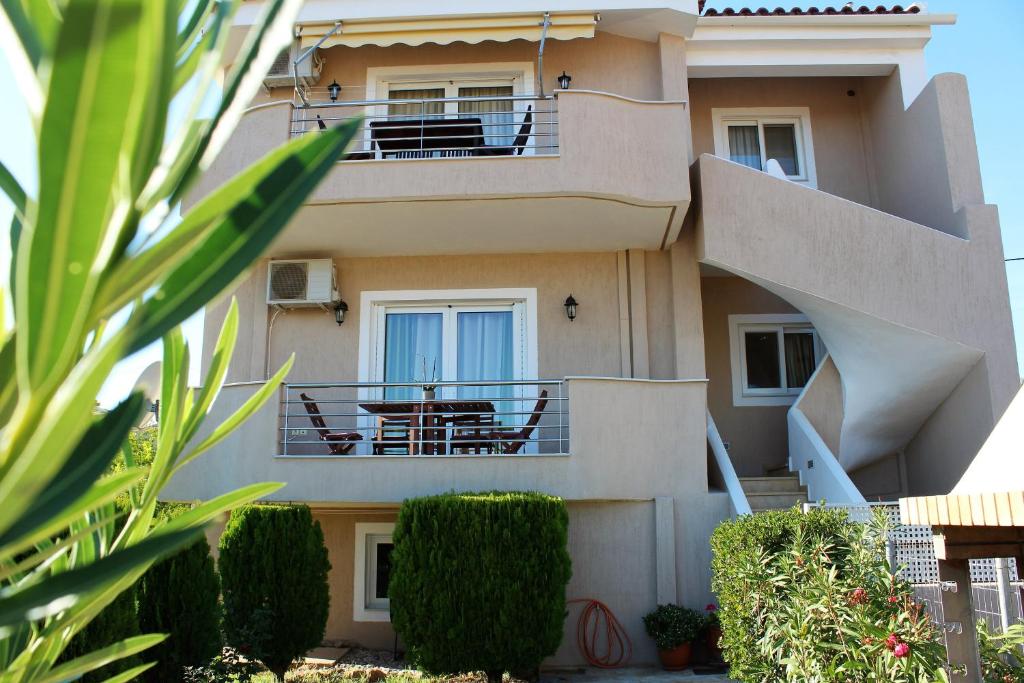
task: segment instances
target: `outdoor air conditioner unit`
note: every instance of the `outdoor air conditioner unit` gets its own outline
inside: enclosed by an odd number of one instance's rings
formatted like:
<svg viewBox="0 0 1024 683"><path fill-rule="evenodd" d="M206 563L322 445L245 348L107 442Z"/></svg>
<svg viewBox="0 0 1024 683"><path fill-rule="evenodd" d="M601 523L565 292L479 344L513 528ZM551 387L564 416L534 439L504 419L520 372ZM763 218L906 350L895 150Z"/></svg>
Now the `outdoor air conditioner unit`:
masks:
<svg viewBox="0 0 1024 683"><path fill-rule="evenodd" d="M295 83L295 60L305 52L300 47L298 41L293 41L292 45L279 54L263 81L264 85L268 88L283 87L293 87ZM299 63L297 73L299 84L305 87L310 87L318 83L323 63L319 55L319 49L314 51Z"/></svg>
<svg viewBox="0 0 1024 683"><path fill-rule="evenodd" d="M272 260L268 266L267 304L288 307L324 306L340 300L336 286L334 266L332 259L304 259L300 260Z"/></svg>

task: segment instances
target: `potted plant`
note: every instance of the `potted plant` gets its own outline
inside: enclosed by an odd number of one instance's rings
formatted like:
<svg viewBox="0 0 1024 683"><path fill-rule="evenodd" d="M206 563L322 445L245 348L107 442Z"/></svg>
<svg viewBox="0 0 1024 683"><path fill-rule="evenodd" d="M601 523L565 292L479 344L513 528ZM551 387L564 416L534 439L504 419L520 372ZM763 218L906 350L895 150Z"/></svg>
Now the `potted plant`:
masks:
<svg viewBox="0 0 1024 683"><path fill-rule="evenodd" d="M666 670L675 671L684 669L689 665L692 651L692 643L703 630L705 619L698 611L673 604L658 605L658 608L643 617L646 632L654 639L662 665Z"/></svg>
<svg viewBox="0 0 1024 683"><path fill-rule="evenodd" d="M705 608L706 634L706 643L709 657L713 659L720 660L722 656L720 644L722 633L718 613L718 609L717 605L713 603L709 603Z"/></svg>

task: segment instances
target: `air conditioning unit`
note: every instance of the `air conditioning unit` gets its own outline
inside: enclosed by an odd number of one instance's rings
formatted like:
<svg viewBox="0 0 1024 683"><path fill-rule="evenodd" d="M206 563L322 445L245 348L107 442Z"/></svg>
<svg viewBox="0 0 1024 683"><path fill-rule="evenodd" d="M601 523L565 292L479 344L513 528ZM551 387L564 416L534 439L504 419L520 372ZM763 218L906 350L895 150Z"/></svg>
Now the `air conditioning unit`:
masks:
<svg viewBox="0 0 1024 683"><path fill-rule="evenodd" d="M263 81L264 85L268 88L283 87L293 87L295 83L295 60L303 54L304 50L300 48L298 41L293 41L292 45L279 54ZM305 87L310 87L318 83L323 62L319 55L319 50L315 50L299 63L297 74L299 84Z"/></svg>
<svg viewBox="0 0 1024 683"><path fill-rule="evenodd" d="M318 306L330 304L340 300L336 285L334 265L332 259L304 259L300 260L272 260L268 266L267 304L288 307Z"/></svg>

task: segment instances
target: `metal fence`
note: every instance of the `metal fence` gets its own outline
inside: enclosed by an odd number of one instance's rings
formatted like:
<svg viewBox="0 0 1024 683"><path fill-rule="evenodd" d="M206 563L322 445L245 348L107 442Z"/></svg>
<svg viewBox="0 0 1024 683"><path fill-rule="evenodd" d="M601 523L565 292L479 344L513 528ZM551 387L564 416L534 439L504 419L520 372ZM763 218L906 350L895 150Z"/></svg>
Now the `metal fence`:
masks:
<svg viewBox="0 0 1024 683"><path fill-rule="evenodd" d="M523 455L560 455L569 453L568 397L562 380L524 380L495 382L369 383L292 383L284 385L281 396L280 451L282 457L352 456Z"/></svg>
<svg viewBox="0 0 1024 683"><path fill-rule="evenodd" d="M405 159L557 155L559 150L557 98L506 94L478 96L331 101L328 96L313 89L309 102L296 105L291 132L293 136L314 133L361 118L352 147L344 160Z"/></svg>

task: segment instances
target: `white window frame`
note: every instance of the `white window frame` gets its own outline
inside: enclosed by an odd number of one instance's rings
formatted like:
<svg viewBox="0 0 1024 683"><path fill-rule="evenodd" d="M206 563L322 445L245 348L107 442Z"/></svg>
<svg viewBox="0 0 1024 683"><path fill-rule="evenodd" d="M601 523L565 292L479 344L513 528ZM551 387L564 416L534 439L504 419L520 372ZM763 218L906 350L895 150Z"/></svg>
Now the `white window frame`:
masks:
<svg viewBox="0 0 1024 683"><path fill-rule="evenodd" d="M387 100L389 91L393 88L445 88L445 97L456 97L460 87L486 87L512 84L513 96L531 96L535 94L534 66L532 62L492 62L488 63L474 63L380 67L368 67L366 77L366 97L368 101ZM366 108L366 118L373 120L387 115L387 103ZM513 100L513 113L523 115L530 103L523 100ZM458 114L458 102L447 102L445 108L445 116ZM364 149L372 149L370 128L365 125L364 136ZM528 143L523 154L534 154L534 146Z"/></svg>
<svg viewBox="0 0 1024 683"><path fill-rule="evenodd" d="M369 596L375 593L375 568L371 567L376 558L376 553L368 552L370 543L391 543L395 525L394 523L355 523L353 607L353 622L390 622L390 608L388 603L382 606L373 606L369 604Z"/></svg>
<svg viewBox="0 0 1024 683"><path fill-rule="evenodd" d="M816 363L820 363L825 354L825 349L817 332L806 316L798 314L746 314L728 316L733 400L734 406L788 406L795 402L804 387L787 388L786 379L785 350L782 335L789 330L810 330L814 339ZM781 388L748 388L746 379L747 375L744 332L766 329L776 330L780 336L779 344Z"/></svg>
<svg viewBox="0 0 1024 683"><path fill-rule="evenodd" d="M728 126L738 124L757 125L758 129L762 170L767 162L764 140L764 124L794 124L798 159L801 174L786 177L791 181L817 189L817 180L814 156L810 111L808 107L764 107L762 108L712 108L712 114L715 155L730 160Z"/></svg>

